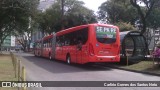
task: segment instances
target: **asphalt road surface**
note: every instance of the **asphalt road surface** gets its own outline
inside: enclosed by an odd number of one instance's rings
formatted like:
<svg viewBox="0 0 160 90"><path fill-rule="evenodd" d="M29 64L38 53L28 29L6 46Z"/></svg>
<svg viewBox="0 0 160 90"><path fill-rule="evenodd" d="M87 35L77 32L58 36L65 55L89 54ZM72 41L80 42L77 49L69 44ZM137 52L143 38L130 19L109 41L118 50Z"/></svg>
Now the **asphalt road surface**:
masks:
<svg viewBox="0 0 160 90"><path fill-rule="evenodd" d="M22 61L22 65L25 66L26 69L26 73L27 81L160 81L160 77L156 76L149 75L145 74L132 72L120 70L98 65L75 65L77 64L71 65L67 65L65 62L55 61L43 58L33 56L32 54L20 53L16 53L16 54ZM160 87L44 87L42 88L28 88L28 90L160 90Z"/></svg>

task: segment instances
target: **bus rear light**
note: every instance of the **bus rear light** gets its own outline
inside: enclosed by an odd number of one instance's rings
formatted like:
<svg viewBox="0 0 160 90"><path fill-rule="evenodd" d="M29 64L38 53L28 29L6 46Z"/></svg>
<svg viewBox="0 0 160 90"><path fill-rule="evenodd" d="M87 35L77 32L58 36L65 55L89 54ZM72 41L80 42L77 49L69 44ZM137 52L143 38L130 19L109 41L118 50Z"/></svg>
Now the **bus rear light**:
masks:
<svg viewBox="0 0 160 90"><path fill-rule="evenodd" d="M92 44L89 44L89 52L92 57L94 55L94 51L93 46Z"/></svg>

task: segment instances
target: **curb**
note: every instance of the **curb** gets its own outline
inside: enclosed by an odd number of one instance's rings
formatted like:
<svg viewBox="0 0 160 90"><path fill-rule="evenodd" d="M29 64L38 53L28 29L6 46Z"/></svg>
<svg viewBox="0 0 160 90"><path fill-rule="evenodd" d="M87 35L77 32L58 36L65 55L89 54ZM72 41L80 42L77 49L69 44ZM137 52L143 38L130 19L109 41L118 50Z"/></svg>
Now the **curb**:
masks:
<svg viewBox="0 0 160 90"><path fill-rule="evenodd" d="M150 72L144 71L140 71L128 69L123 68L116 66L112 66L108 65L105 67L108 67L116 69L128 71L133 72L145 74L157 76L160 76L160 74Z"/></svg>

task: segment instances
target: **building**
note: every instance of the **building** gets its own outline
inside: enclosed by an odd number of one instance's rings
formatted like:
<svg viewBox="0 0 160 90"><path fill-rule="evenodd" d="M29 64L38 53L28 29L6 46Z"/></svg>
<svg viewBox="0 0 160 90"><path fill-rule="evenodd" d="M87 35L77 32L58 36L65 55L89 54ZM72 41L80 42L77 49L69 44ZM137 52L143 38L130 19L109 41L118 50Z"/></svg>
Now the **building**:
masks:
<svg viewBox="0 0 160 90"><path fill-rule="evenodd" d="M31 41L32 40L31 42L33 43L38 40L42 38L43 36L42 32L37 30L38 31L33 33L31 39L32 37Z"/></svg>
<svg viewBox="0 0 160 90"><path fill-rule="evenodd" d="M50 7L51 7L54 2L54 0L40 0L40 2L38 8L39 10L43 12ZM32 38L31 36L32 40L31 38L31 45L32 43L31 47L33 47L33 43L38 40L42 38L44 36L42 32L40 32L42 31L38 29L38 30L35 31L37 32L32 33Z"/></svg>
<svg viewBox="0 0 160 90"><path fill-rule="evenodd" d="M16 45L15 42L15 37L13 36L7 36L4 41L2 45L2 50L9 51L12 49L14 49Z"/></svg>

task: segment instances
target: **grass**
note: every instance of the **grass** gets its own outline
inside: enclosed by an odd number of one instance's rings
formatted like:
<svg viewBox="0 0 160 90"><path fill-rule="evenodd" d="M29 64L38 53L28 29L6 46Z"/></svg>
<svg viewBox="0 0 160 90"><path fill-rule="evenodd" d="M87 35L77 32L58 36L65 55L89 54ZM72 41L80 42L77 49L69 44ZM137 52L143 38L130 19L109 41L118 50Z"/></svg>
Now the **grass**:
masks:
<svg viewBox="0 0 160 90"><path fill-rule="evenodd" d="M132 70L143 71L154 73L160 74L160 65L153 64L153 61L142 61L140 62L132 65L126 66L122 66L122 68L128 69Z"/></svg>
<svg viewBox="0 0 160 90"><path fill-rule="evenodd" d="M17 81L17 78L15 78L15 72L14 71L12 62L11 57L10 55L0 54L0 81ZM0 88L0 90L17 90L17 88Z"/></svg>

